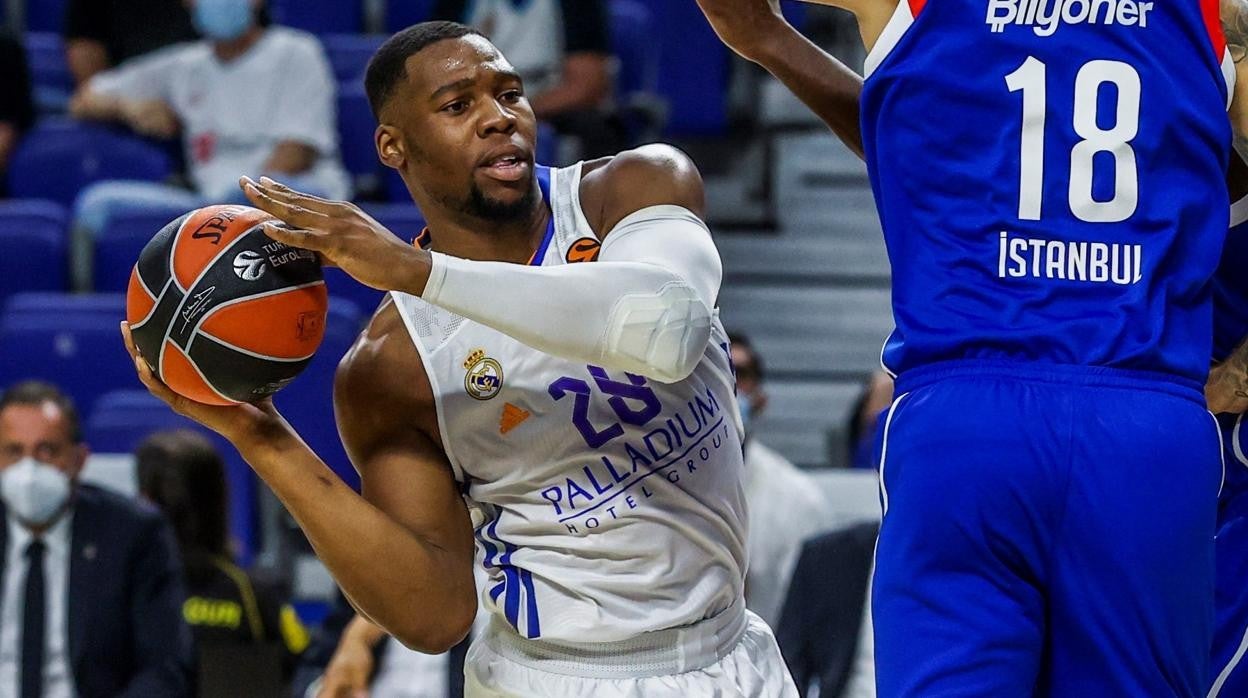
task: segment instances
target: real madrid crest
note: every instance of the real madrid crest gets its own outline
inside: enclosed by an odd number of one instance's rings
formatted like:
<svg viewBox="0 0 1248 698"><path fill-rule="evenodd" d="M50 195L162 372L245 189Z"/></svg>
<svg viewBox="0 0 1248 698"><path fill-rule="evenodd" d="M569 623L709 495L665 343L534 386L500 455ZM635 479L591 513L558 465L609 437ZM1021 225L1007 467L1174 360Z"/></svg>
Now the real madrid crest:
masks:
<svg viewBox="0 0 1248 698"><path fill-rule="evenodd" d="M498 395L502 388L504 376L501 364L493 358L487 357L484 349L478 348L471 352L463 364L466 371L464 384L466 392L476 400L489 400Z"/></svg>

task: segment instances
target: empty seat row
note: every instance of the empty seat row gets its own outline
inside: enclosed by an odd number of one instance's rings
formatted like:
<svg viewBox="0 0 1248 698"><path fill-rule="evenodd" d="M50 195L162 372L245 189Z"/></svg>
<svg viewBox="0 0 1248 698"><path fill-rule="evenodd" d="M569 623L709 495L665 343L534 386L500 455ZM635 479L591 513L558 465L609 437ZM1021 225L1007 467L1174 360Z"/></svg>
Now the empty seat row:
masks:
<svg viewBox="0 0 1248 698"><path fill-rule="evenodd" d="M70 214L65 207L55 202L43 200L0 200L0 302L15 294L32 291L65 291L69 289L70 249ZM127 288L131 270L144 246L165 224L187 212L179 207L146 206L118 212L90 244L93 291L122 294ZM402 239L410 240L418 236L425 222L415 206L408 204L371 204L364 207L366 212ZM357 282L336 269L326 269L326 281L331 297L346 301L369 313L379 305L383 293Z"/></svg>

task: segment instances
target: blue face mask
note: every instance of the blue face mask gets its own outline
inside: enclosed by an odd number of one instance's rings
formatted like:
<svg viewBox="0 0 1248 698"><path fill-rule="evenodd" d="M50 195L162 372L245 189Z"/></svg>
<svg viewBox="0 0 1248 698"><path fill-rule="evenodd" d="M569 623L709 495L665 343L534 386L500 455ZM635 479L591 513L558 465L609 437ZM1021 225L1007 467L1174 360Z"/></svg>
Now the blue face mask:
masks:
<svg viewBox="0 0 1248 698"><path fill-rule="evenodd" d="M752 414L752 405L748 396L740 394L736 397L744 430L748 435Z"/></svg>
<svg viewBox="0 0 1248 698"><path fill-rule="evenodd" d="M193 14L193 21L196 29L205 37L216 40L231 40L242 36L251 25L253 20L252 0L197 0Z"/></svg>

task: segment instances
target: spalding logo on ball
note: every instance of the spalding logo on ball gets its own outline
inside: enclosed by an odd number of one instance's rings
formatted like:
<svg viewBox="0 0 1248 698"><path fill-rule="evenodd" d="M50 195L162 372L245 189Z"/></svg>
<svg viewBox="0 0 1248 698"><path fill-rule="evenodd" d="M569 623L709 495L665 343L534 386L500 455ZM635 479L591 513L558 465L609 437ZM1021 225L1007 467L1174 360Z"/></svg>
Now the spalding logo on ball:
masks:
<svg viewBox="0 0 1248 698"><path fill-rule="evenodd" d="M323 338L328 298L319 263L314 254L276 242L263 234L262 224L276 219L262 211L244 206L210 206L190 212L166 225L145 247L131 275L127 296L127 316L136 345L162 381L177 393L202 403L224 405L255 401L273 394L294 379L309 363Z"/></svg>

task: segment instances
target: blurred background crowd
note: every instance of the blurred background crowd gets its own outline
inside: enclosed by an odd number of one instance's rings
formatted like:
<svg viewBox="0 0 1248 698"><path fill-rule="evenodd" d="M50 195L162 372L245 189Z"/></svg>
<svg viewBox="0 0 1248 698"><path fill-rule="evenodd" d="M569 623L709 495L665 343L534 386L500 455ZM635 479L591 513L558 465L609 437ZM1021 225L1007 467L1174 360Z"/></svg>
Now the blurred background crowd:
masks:
<svg viewBox="0 0 1248 698"><path fill-rule="evenodd" d="M154 231L192 207L241 200L237 177L266 175L309 191L356 202L400 237L414 237L424 224L400 180L376 159L362 75L368 59L390 32L428 18L464 21L485 31L520 71L541 126L538 161L556 166L661 139L693 154L707 182L709 219L726 266L721 315L732 329L741 407L747 423L747 484L752 526L746 602L776 629L782 650L805 696L873 696L867 588L879 512L875 471L882 411L891 402L892 382L877 369L880 346L891 327L887 264L865 170L786 90L720 45L692 0L6 0L0 46L0 478L6 512L0 639L0 695L15 695L20 663L41 657L45 696L317 696L342 672L364 671L375 696L458 696L462 648L442 657L417 656L391 640L360 644L342 630L350 610L292 522L227 443L169 412L139 386L116 331L133 262ZM328 269L331 307L324 345L308 370L276 399L284 414L345 481L359 485L336 436L331 399L333 369L381 296ZM790 20L851 66L862 67L861 46L850 20L834 10L784 2ZM35 585L65 585L64 604L36 605L65 636L38 638L19 612ZM14 512L51 517L45 531L20 526ZM31 465L54 464L59 476Z"/></svg>

